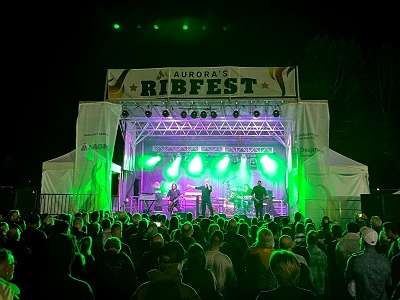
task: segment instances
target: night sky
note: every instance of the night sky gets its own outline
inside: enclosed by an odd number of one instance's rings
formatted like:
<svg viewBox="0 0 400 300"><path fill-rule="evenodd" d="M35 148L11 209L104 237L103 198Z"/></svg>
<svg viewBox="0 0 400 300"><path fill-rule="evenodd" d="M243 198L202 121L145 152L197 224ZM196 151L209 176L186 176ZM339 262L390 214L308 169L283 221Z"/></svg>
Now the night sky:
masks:
<svg viewBox="0 0 400 300"><path fill-rule="evenodd" d="M298 65L310 40L317 35L327 35L333 38L353 39L366 49L376 50L389 41L399 46L398 33L394 34L396 18L394 4L376 3L372 6L353 8L331 1L315 4L298 1L292 3L285 1L247 1L238 3L230 1L72 1L56 2L52 5L39 3L17 4L6 13L9 17L3 32L3 105L0 122L2 135L0 158L3 165L6 158L11 156L17 175L2 181L0 185L19 185L40 186L42 162L63 155L75 148L75 130L79 101L102 101L104 97L106 71L110 68L132 68L232 66L249 66L253 67ZM195 27L186 32L181 31L179 24L188 19ZM161 26L158 32L151 28L156 21ZM117 31L113 29L113 23L120 23L121 29ZM208 26L206 31L198 29L204 24ZM141 30L135 27L141 23Z"/></svg>

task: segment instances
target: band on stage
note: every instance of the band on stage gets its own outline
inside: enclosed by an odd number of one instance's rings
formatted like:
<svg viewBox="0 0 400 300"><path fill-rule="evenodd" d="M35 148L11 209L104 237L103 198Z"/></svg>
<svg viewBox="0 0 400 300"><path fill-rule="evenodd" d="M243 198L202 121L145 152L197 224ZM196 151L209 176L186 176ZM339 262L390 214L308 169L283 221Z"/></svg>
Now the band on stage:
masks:
<svg viewBox="0 0 400 300"><path fill-rule="evenodd" d="M163 210L162 203L162 199L168 200L166 211L171 215L174 213L184 211L182 205L185 198L185 193L190 190L198 190L199 194L195 199L199 201L196 205L197 213L203 216L212 216L216 213L225 213L226 215L243 214L250 216L254 216L260 219L262 218L266 207L266 212L274 212L272 191L268 191L262 184L261 180L258 180L257 185L251 188L247 183L241 188L232 189L228 181L226 196L223 200L223 211L214 205L212 198L213 187L210 182L210 178L206 178L203 185L187 185L185 190L181 192L178 188L177 183L172 183L171 188L167 193L165 198L162 197L160 182L154 182L155 207L155 211Z"/></svg>

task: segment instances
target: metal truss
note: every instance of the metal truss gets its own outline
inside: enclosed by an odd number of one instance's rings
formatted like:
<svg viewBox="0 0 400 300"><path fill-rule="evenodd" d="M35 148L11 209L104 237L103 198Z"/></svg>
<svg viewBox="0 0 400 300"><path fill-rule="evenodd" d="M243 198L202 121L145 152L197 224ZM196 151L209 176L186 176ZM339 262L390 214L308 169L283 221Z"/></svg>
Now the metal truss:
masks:
<svg viewBox="0 0 400 300"><path fill-rule="evenodd" d="M221 146L165 146L155 145L151 147L153 152L162 153L176 153L174 154L183 153L201 152L212 153L223 153L235 155L240 154L252 154L269 153L273 153L274 151L273 147L233 147L227 146L229 147Z"/></svg>
<svg viewBox="0 0 400 300"><path fill-rule="evenodd" d="M290 130L290 123L279 118L267 119L223 119L203 120L199 119L193 120L185 119L151 118L132 120L123 122L130 122L129 126L125 126L125 130L128 130L132 135L136 137L135 146L147 138L168 137L170 141L182 140L203 141L220 141L226 139L232 140L232 137L243 139L244 141L268 143L278 143L284 145L288 135L288 130Z"/></svg>

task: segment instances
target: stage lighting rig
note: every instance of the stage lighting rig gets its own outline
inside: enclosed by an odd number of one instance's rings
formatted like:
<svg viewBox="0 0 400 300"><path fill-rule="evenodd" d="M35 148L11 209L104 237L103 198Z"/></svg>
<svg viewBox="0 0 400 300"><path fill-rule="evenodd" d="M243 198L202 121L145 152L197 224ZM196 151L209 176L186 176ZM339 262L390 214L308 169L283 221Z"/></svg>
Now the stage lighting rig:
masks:
<svg viewBox="0 0 400 300"><path fill-rule="evenodd" d="M168 110L163 110L162 115L164 117L169 117L170 114Z"/></svg>

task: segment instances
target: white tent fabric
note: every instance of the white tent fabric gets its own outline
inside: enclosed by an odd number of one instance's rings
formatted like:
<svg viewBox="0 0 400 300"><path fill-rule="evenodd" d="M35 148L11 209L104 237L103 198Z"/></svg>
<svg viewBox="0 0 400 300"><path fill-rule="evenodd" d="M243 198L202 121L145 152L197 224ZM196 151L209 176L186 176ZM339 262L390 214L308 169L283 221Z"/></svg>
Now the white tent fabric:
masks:
<svg viewBox="0 0 400 300"><path fill-rule="evenodd" d="M343 226L350 220L354 219L355 213L361 212L361 194L369 194L369 175L367 166L342 155L326 147L304 162L303 175L303 183L300 191L299 188L299 202L306 204L303 207L305 216L311 218L316 224L320 223L321 217L325 215L329 216L331 220L337 220Z"/></svg>
<svg viewBox="0 0 400 300"><path fill-rule="evenodd" d="M73 193L73 182L75 163L76 150L75 150L56 158L46 161L42 163L42 170L41 193L44 194L66 194ZM111 171L114 173L121 173L121 166L120 166L112 162Z"/></svg>

